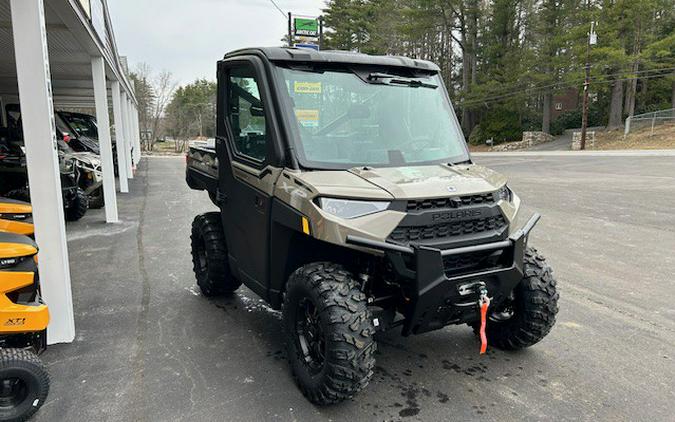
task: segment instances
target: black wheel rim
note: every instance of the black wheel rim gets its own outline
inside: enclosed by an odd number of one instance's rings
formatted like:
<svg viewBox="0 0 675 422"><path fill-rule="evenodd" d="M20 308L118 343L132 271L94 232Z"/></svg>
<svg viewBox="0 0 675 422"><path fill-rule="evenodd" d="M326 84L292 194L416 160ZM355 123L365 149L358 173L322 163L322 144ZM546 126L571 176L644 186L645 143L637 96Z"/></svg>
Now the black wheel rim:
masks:
<svg viewBox="0 0 675 422"><path fill-rule="evenodd" d="M296 328L296 335L299 355L312 374L320 372L325 364L325 354L326 344L318 310L310 300L306 298L299 302L297 309Z"/></svg>
<svg viewBox="0 0 675 422"><path fill-rule="evenodd" d="M28 395L28 387L24 380L16 377L0 379L0 409L11 409L17 407L25 400Z"/></svg>

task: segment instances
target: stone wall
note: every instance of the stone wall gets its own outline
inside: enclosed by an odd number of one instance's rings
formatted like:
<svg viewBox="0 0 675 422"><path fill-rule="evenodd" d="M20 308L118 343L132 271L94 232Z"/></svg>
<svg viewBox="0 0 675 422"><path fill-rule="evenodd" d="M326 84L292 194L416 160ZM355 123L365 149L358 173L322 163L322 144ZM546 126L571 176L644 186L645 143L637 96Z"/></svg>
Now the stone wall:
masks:
<svg viewBox="0 0 675 422"><path fill-rule="evenodd" d="M536 131L529 131L527 132L523 132L523 136L521 141L505 143L500 145L495 146L491 149L494 151L508 151L524 149L540 144L554 140L553 136L544 132Z"/></svg>
<svg viewBox="0 0 675 422"><path fill-rule="evenodd" d="M523 132L522 141L520 142L527 143L529 147L551 141L555 138L553 136L547 133L539 131L529 131Z"/></svg>
<svg viewBox="0 0 675 422"><path fill-rule="evenodd" d="M581 138L581 132L573 132L572 140L572 144L571 146L572 150L580 150ZM586 148L594 147L595 139L595 131L587 131L586 135Z"/></svg>

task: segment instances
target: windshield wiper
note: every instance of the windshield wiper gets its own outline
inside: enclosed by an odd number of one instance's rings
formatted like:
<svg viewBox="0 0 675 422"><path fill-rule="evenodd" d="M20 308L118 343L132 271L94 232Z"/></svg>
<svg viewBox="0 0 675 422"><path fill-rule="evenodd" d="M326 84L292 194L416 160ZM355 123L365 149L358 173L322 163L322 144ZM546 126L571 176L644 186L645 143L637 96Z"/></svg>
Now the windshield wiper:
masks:
<svg viewBox="0 0 675 422"><path fill-rule="evenodd" d="M401 77L394 75L383 73L370 73L367 78L371 82L377 81L378 83L390 85L392 84L399 85L403 85L411 87L419 87L430 88L434 89L438 87L437 85L424 82L418 79L411 78Z"/></svg>

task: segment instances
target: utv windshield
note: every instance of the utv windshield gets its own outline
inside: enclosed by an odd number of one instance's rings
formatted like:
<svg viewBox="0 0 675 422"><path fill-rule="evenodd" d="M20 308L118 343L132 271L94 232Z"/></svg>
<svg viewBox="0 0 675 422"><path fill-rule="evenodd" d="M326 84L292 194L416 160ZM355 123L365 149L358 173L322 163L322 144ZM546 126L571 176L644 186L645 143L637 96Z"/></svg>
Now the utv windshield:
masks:
<svg viewBox="0 0 675 422"><path fill-rule="evenodd" d="M297 146L301 163L308 167L345 169L357 166L397 166L466 161L468 156L465 144L454 114L438 75L406 76L379 71L310 71L280 68L293 111L291 118L295 123Z"/></svg>

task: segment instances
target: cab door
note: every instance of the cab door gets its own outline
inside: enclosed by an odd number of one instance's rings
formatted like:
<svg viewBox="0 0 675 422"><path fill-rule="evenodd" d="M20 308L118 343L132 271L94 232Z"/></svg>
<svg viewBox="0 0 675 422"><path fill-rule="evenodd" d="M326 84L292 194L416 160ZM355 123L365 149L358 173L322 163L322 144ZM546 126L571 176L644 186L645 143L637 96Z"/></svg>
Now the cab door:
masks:
<svg viewBox="0 0 675 422"><path fill-rule="evenodd" d="M226 236L230 265L235 276L266 300L269 274L270 216L274 185L281 171L278 161L278 135L269 101L269 87L265 85L260 59L253 58L220 62L218 73L218 132L216 147L219 160L219 191L218 198Z"/></svg>

